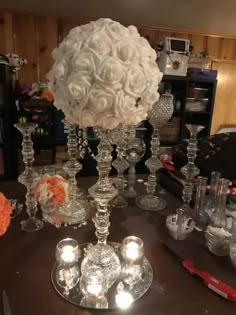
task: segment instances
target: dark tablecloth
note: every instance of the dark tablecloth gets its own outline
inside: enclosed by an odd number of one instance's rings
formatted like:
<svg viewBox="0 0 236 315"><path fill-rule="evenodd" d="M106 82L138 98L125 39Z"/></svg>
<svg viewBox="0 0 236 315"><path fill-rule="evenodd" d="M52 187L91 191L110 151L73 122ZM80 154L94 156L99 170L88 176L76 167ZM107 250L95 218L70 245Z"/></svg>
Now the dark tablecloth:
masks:
<svg viewBox="0 0 236 315"><path fill-rule="evenodd" d="M169 212L174 212L180 201L170 194L161 195L167 200L167 209L159 213L144 211L136 207L132 199L127 208L121 209L113 208L111 216L111 224L109 240L121 242L123 238L129 235L136 235L143 239L145 247L145 254L150 261L154 270L154 280L150 289L141 299L136 302L126 311L108 310L104 314L151 315L236 315L236 304L224 300L204 286L201 282L190 276L173 256L162 247L162 240L168 243L176 252L184 257L195 260L198 266L210 272L232 286L236 287L236 272L228 257L221 258L213 255L206 248L203 234L195 231L188 239L182 242L178 242L171 239L165 227L165 217ZM48 224L40 231L31 233L21 231L19 223L24 215L20 217L13 220L6 234L0 238L0 290L5 289L8 294L14 315L80 315L101 314L105 311L89 311L75 306L60 297L53 288L50 279L50 273L55 260L55 248L58 241L66 237L71 237L77 239L79 243L95 241L94 227L91 221L87 226L77 229L70 227L63 227L58 229ZM18 182L0 182L0 190L9 197L23 198L25 190ZM95 178L82 178L79 185L87 188L94 182ZM136 184L140 191L144 189L142 184Z"/></svg>

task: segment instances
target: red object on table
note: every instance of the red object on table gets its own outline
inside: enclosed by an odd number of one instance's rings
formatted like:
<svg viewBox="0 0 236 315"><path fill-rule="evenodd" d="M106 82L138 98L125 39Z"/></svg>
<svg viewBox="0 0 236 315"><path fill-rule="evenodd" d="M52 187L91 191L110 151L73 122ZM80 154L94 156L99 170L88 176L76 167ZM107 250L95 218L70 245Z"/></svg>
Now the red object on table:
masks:
<svg viewBox="0 0 236 315"><path fill-rule="evenodd" d="M167 244L163 243L164 247L176 257L181 263L184 268L192 275L194 275L201 279L206 286L217 294L226 299L229 301L236 301L236 289L233 288L229 286L206 271L198 269L195 265L194 261L190 260L185 260L182 258L171 249Z"/></svg>
<svg viewBox="0 0 236 315"><path fill-rule="evenodd" d="M204 284L210 289L219 295L226 299L230 301L236 301L236 289L233 288L229 286L206 271L198 269L195 265L194 261L190 260L182 260L182 265L191 275L195 275L202 279Z"/></svg>

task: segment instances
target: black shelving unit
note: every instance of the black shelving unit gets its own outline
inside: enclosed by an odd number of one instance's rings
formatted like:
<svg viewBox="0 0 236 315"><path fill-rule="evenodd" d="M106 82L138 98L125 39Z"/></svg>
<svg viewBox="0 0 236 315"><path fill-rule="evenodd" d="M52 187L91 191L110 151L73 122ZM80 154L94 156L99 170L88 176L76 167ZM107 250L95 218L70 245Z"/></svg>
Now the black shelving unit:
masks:
<svg viewBox="0 0 236 315"><path fill-rule="evenodd" d="M178 76L164 75L162 81L160 93L165 92L167 89L174 97L174 103L175 109L172 118L169 123L165 126L161 132L161 145L166 146L177 144L183 139L189 137L187 129L185 127L186 124L202 124L206 128L199 133L199 137L206 137L210 135L211 126L213 113L217 80L213 78L207 77L202 78L198 76L194 77L188 76L184 77ZM199 108L191 109L191 103L194 107L198 102ZM205 105L204 109L200 108ZM170 131L172 127L172 133Z"/></svg>
<svg viewBox="0 0 236 315"><path fill-rule="evenodd" d="M9 180L17 178L17 152L15 142L17 132L14 127L14 123L16 122L16 117L14 99L14 95L12 85L12 73L10 67L6 64L0 63L0 180Z"/></svg>

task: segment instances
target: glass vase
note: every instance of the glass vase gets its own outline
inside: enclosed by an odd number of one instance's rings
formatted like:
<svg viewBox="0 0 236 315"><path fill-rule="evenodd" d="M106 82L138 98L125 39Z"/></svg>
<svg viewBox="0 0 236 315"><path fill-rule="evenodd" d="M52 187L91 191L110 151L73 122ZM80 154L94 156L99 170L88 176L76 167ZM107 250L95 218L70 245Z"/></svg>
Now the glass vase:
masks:
<svg viewBox="0 0 236 315"><path fill-rule="evenodd" d="M229 180L223 178L219 179L219 183L217 191L217 199L216 206L215 210L210 219L210 223L207 228L206 233L206 241L208 249L213 253L218 256L225 256L229 254L229 247L231 238L231 234L227 227L227 220L225 211L226 203L226 199L228 191L229 186L231 183Z"/></svg>
<svg viewBox="0 0 236 315"><path fill-rule="evenodd" d="M210 218L214 211L215 211L217 199L217 195L219 183L219 181L221 174L220 172L211 172L211 177L209 194L207 198L206 199L205 210L209 218Z"/></svg>
<svg viewBox="0 0 236 315"><path fill-rule="evenodd" d="M235 268L236 268L236 218L233 218L231 231L232 237L230 245L230 258L232 263Z"/></svg>
<svg viewBox="0 0 236 315"><path fill-rule="evenodd" d="M36 218L37 210L38 210L37 203L34 192L34 183L37 177L37 175L33 169L34 155L33 143L31 139L31 135L38 125L34 123L18 123L14 125L23 135L22 147L22 151L23 161L25 165L25 169L22 174L18 177L18 181L25 186L27 191L26 194L26 210L28 214L28 219L21 222L22 230L31 232L40 230L43 226L43 222Z"/></svg>
<svg viewBox="0 0 236 315"><path fill-rule="evenodd" d="M88 217L88 203L85 198L85 197L78 187L77 185L76 174L82 169L81 163L77 160L78 146L78 140L76 130L76 125L68 122L64 122L69 131L67 141L69 160L64 164L63 169L69 175L68 182L69 180L68 190L69 202L59 209L61 214L61 219L64 224L81 224L85 223Z"/></svg>
<svg viewBox="0 0 236 315"><path fill-rule="evenodd" d="M194 163L196 157L197 149L197 134L205 127L201 125L195 125L187 124L186 126L190 133L190 137L189 142L187 149L188 153L187 152L188 162L186 165L181 168L181 173L184 175L185 179L183 191L183 197L182 195L183 202L181 206L176 210L176 215L171 215L167 217L166 224L173 238L177 240L185 239L194 229L195 224L192 219L193 215L192 210L190 206L190 202L192 198L193 188L193 184L192 182L193 178L199 174L199 170Z"/></svg>
<svg viewBox="0 0 236 315"><path fill-rule="evenodd" d="M96 229L97 243L96 245L90 245L86 251L84 258L81 265L81 270L83 274L89 267L100 267L107 281L108 289L116 281L120 274L121 266L119 259L112 246L107 243L107 238L109 234L109 229L110 223L109 218L110 214L108 210L108 204L118 193L117 189L113 186L108 177L111 167L112 156L111 155L111 145L109 139L109 131L104 129L99 128L98 130L100 141L98 148L98 153L96 158L99 177L96 184L89 188L89 194L94 198L97 207L97 211L93 220Z"/></svg>
<svg viewBox="0 0 236 315"><path fill-rule="evenodd" d="M163 210L166 206L166 201L153 194L155 194L157 178L157 172L162 166L159 155L160 142L159 129L165 125L171 117L173 113L173 96L168 94L163 94L160 98L158 102L155 103L151 109L148 114L148 119L153 127L153 131L151 143L151 157L144 163L150 171L148 178L147 187L147 195L136 198L136 202L137 206L145 210L154 211L159 211Z"/></svg>
<svg viewBox="0 0 236 315"><path fill-rule="evenodd" d="M127 188L125 192L125 196L129 198L133 198L137 197L137 191L135 190L136 176L136 171L135 167L137 163L141 160L145 153L146 148L145 144L143 140L135 137L128 147L126 151L126 159L129 163L128 180Z"/></svg>
<svg viewBox="0 0 236 315"><path fill-rule="evenodd" d="M196 225L195 226L196 229L200 231L205 231L207 224L208 217L204 207L205 205L205 201L207 182L207 178L205 177L198 177L198 180L197 185L195 198L194 209L193 217Z"/></svg>

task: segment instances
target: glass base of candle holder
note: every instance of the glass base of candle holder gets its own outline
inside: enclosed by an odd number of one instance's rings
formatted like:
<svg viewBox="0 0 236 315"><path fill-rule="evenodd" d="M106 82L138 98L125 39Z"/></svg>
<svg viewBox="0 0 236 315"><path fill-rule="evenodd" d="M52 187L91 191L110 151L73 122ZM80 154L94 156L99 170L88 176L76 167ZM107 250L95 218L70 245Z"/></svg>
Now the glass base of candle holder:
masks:
<svg viewBox="0 0 236 315"><path fill-rule="evenodd" d="M150 195L146 195L144 196L140 196L136 198L136 205L140 208L149 211L161 211L166 208L166 201L161 198L160 198L157 196Z"/></svg>
<svg viewBox="0 0 236 315"><path fill-rule="evenodd" d="M43 228L44 225L42 221L36 218L32 218L30 217L26 220L24 220L20 222L21 224L22 230L29 232L32 232L37 231Z"/></svg>
<svg viewBox="0 0 236 315"><path fill-rule="evenodd" d="M106 310L110 309L121 308L122 305L118 306L116 302L116 298L118 293L118 288L123 281L122 274L108 291L102 300L98 299L96 304L95 302L91 303L85 299L80 289L79 283L69 290L60 286L57 280L57 274L58 262L56 262L52 269L51 276L51 280L54 288L60 296L69 302L77 306L83 307L89 309L102 309ZM142 264L143 271L141 280L134 284L133 288L130 288L128 284L123 283L124 287L124 292L128 294L132 297L133 302L134 302L143 296L149 289L152 283L153 279L153 270L150 263L146 257L144 257ZM122 259L120 253L120 244L113 242L109 242L109 245L111 245L118 256L121 261ZM88 250L89 243L79 245L82 252L82 259L79 260L79 265L81 268L81 260L83 260L84 253Z"/></svg>
<svg viewBox="0 0 236 315"><path fill-rule="evenodd" d="M60 208L59 214L60 212L60 218L63 224L66 225L73 225L80 224L84 222L88 219L89 215L89 203L85 200L75 200Z"/></svg>
<svg viewBox="0 0 236 315"><path fill-rule="evenodd" d="M113 199L111 203L112 207L120 208L124 208L128 206L128 202L126 201L122 195L119 195Z"/></svg>
<svg viewBox="0 0 236 315"><path fill-rule="evenodd" d="M124 194L126 196L124 197L131 198L136 198L138 195L139 194L135 191L126 190Z"/></svg>

